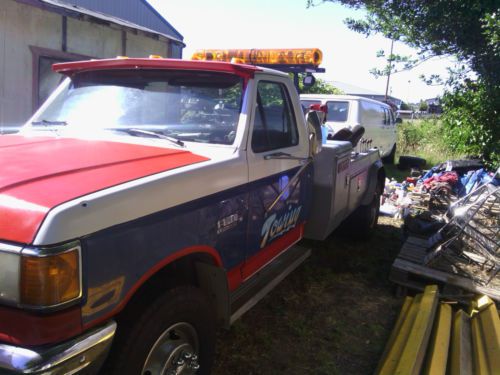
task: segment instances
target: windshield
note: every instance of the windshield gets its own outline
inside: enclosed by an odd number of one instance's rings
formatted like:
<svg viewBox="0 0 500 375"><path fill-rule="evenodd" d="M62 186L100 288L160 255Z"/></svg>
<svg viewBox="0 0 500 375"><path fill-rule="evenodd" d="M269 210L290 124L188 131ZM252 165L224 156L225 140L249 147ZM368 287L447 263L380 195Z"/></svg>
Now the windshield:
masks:
<svg viewBox="0 0 500 375"><path fill-rule="evenodd" d="M222 144L232 144L235 137L241 107L243 84L241 78L231 74L204 72L153 70L109 70L78 73L72 77L70 82L48 106L34 117L31 125L33 129L53 128L91 132L101 130L115 131L133 136L146 136L148 131L186 141ZM146 132L136 132L137 128Z"/></svg>

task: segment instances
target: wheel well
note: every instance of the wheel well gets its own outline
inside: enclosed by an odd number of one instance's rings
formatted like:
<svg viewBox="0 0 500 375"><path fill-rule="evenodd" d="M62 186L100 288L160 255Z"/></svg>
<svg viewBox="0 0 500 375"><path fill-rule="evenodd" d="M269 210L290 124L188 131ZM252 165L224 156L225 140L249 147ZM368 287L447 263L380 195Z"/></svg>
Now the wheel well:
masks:
<svg viewBox="0 0 500 375"><path fill-rule="evenodd" d="M382 167L378 170L377 177L377 187L379 190L378 194L382 194L384 190L385 184L386 174L385 169L386 168Z"/></svg>
<svg viewBox="0 0 500 375"><path fill-rule="evenodd" d="M158 271L143 284L139 288L134 294L123 310L118 314L117 318L118 322L133 320L140 314L143 307L151 303L168 290L180 286L190 285L203 289L196 270L196 263L203 263L214 266L217 265L211 255L203 253L195 253L184 256L170 263Z"/></svg>

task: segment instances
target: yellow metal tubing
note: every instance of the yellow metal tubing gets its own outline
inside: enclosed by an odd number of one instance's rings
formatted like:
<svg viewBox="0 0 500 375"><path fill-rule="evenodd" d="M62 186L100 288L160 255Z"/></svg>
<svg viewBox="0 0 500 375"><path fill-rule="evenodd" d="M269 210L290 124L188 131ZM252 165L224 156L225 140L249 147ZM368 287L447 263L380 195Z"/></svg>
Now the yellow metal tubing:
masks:
<svg viewBox="0 0 500 375"><path fill-rule="evenodd" d="M449 374L458 375L472 375L471 342L470 322L469 317L463 310L460 310L455 313L453 324L450 355Z"/></svg>
<svg viewBox="0 0 500 375"><path fill-rule="evenodd" d="M491 375L485 349L483 339L481 327L479 320L475 317L471 319L472 343L472 351L474 370L475 375Z"/></svg>
<svg viewBox="0 0 500 375"><path fill-rule="evenodd" d="M416 375L420 374L431 333L438 302L438 289L436 285L428 285L425 289L419 308L419 310L406 342L395 372L398 375Z"/></svg>
<svg viewBox="0 0 500 375"><path fill-rule="evenodd" d="M491 374L500 374L500 319L495 304L490 304L489 306L478 314L474 319L479 319L484 346L485 356L486 356Z"/></svg>
<svg viewBox="0 0 500 375"><path fill-rule="evenodd" d="M378 374L382 367L386 358L398 335L404 322L408 315L408 313L413 301L413 297L406 296L398 317L395 325L386 344L385 348L378 365L376 371L375 369L375 374Z"/></svg>
<svg viewBox="0 0 500 375"><path fill-rule="evenodd" d="M385 375L393 375L401 355L403 348L418 312L418 308L422 298L422 294L417 294L410 306L398 332L397 333L391 346L387 351L387 355L384 357L379 365L379 370L374 374Z"/></svg>
<svg viewBox="0 0 500 375"><path fill-rule="evenodd" d="M449 346L450 342L452 317L452 307L448 304L441 303L439 307L438 316L434 326L433 332L426 360L426 365L423 374L434 375L445 375L447 366Z"/></svg>

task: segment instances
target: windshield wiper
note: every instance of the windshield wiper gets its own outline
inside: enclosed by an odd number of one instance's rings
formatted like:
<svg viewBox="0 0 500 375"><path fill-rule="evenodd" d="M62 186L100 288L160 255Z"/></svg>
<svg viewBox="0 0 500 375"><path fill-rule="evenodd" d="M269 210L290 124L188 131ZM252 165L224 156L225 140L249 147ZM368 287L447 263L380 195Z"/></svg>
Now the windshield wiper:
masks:
<svg viewBox="0 0 500 375"><path fill-rule="evenodd" d="M30 124L35 125L54 126L66 126L68 122L64 121L57 121L47 120L43 119L43 120L38 121L34 121Z"/></svg>
<svg viewBox="0 0 500 375"><path fill-rule="evenodd" d="M178 145L182 147L185 147L184 142L179 139L154 132L141 129L133 128L125 130L125 131L130 134L135 135L146 135L158 138L167 140Z"/></svg>

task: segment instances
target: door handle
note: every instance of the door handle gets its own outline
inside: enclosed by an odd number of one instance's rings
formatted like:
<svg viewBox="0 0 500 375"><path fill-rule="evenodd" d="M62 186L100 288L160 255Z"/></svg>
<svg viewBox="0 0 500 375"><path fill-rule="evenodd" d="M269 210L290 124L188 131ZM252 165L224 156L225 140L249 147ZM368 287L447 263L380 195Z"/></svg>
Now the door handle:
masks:
<svg viewBox="0 0 500 375"><path fill-rule="evenodd" d="M278 159L288 159L292 157L290 154L282 152L277 152L263 156L265 160Z"/></svg>
<svg viewBox="0 0 500 375"><path fill-rule="evenodd" d="M310 158L306 157L307 158L293 156L290 154L282 152L278 152L270 154L264 156L264 159L267 160L279 159L284 160L296 160L304 162L310 160Z"/></svg>

